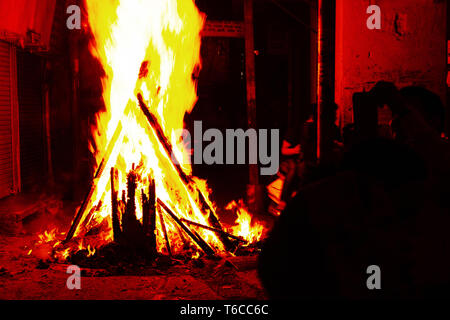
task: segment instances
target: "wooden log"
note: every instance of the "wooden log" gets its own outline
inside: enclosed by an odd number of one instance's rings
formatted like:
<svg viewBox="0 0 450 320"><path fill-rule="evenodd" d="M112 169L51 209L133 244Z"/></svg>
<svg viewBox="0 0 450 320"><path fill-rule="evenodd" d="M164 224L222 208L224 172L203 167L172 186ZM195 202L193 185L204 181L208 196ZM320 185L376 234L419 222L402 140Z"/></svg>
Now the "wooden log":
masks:
<svg viewBox="0 0 450 320"><path fill-rule="evenodd" d="M124 190L122 190L122 198L121 196L122 204L125 205L126 205L126 191Z"/></svg>
<svg viewBox="0 0 450 320"><path fill-rule="evenodd" d="M175 226L180 237L183 243L183 248L187 249L188 247L189 249L190 242L188 238L186 237L185 233L178 224L175 224Z"/></svg>
<svg viewBox="0 0 450 320"><path fill-rule="evenodd" d="M67 242L71 240L75 234L75 233L86 214L87 206L90 204L92 196L97 189L97 185L98 179L102 176L106 166L117 142L122 132L122 124L123 123L119 122L117 127L110 142L109 143L103 159L100 164L90 185L89 191L84 198L83 202L76 215L67 234L66 238L64 242Z"/></svg>
<svg viewBox="0 0 450 320"><path fill-rule="evenodd" d="M206 242L200 237L195 235L174 213L173 212L162 200L158 198L157 202L182 229L187 234L194 240L194 241L205 253L206 254L210 256L214 256L215 252L213 248Z"/></svg>
<svg viewBox="0 0 450 320"><path fill-rule="evenodd" d="M150 221L151 217L150 216L150 211L149 200L148 196L142 188L141 195L142 193L142 211L143 215L142 222L142 228L144 236L144 240L145 244L144 245L146 253L151 257L155 257L156 253L156 239L153 233L153 238L150 232L151 228Z"/></svg>
<svg viewBox="0 0 450 320"><path fill-rule="evenodd" d="M223 228L214 210L207 200L205 196L192 179L183 170L178 160L175 164L172 160L172 163L178 175L185 185L188 191L192 194L197 193L200 203L202 212L208 213L208 220L215 228L223 231ZM139 106L146 117L150 125L156 133L156 137L163 147L166 152L169 159L173 159L174 156L172 146L165 136L163 131L157 119L148 109L148 108L139 92L137 96L139 102ZM218 236L224 245L229 250L233 248L233 243L227 237L218 232Z"/></svg>
<svg viewBox="0 0 450 320"><path fill-rule="evenodd" d="M137 176L134 170L134 163L133 166L133 170L128 173L127 178L127 214L131 220L132 218L136 219L136 200L135 202L137 184L136 183Z"/></svg>
<svg viewBox="0 0 450 320"><path fill-rule="evenodd" d="M150 217L149 206L148 197L144 190L144 189L141 190L142 208L142 222L143 230L146 236L147 236L149 231Z"/></svg>
<svg viewBox="0 0 450 320"><path fill-rule="evenodd" d="M148 200L149 212L149 228L148 232L152 249L151 249L153 254L156 254L157 250L156 245L156 186L155 181L153 177L150 177L149 190Z"/></svg>
<svg viewBox="0 0 450 320"><path fill-rule="evenodd" d="M191 225L208 230L212 231L216 233L220 233L230 238L238 241L243 243L247 243L249 241L247 241L241 237L233 235L229 233L222 230L219 230L212 227L208 226L195 222L182 218L181 220L186 223L186 224Z"/></svg>
<svg viewBox="0 0 450 320"><path fill-rule="evenodd" d="M119 240L121 235L121 231L119 215L118 191L119 184L118 181L118 170L113 167L111 169L111 190L112 220L114 240L116 242L120 241Z"/></svg>
<svg viewBox="0 0 450 320"><path fill-rule="evenodd" d="M143 189L141 192L142 196L142 207L143 217L142 222L145 239L148 252L152 257L156 255L157 250L156 245L156 236L155 232L156 226L155 196L155 185L154 181L150 176L149 181L149 191L148 196Z"/></svg>
<svg viewBox="0 0 450 320"><path fill-rule="evenodd" d="M201 243L204 242L206 243L201 237L195 230L190 230L194 236L197 242Z"/></svg>
<svg viewBox="0 0 450 320"><path fill-rule="evenodd" d="M103 174L106 166L108 164L110 157L113 152L118 140L122 136L122 132L123 126L121 121L119 121L112 137L108 144L106 151L90 185L90 187L85 197L81 206L77 212L65 239L65 243L71 240L75 234L86 213L87 207L91 201L92 196L97 189L97 182ZM128 104L123 113L124 117L128 115L131 109L131 104Z"/></svg>
<svg viewBox="0 0 450 320"><path fill-rule="evenodd" d="M83 224L83 228L79 228L80 233L84 233L83 232L87 233L90 231L88 230L87 230L93 217L95 216L95 212L101 207L102 203L102 201L100 201L97 206L92 206L90 210L88 211L87 212L84 219L85 219L86 223Z"/></svg>
<svg viewBox="0 0 450 320"><path fill-rule="evenodd" d="M136 175L133 169L128 173L127 178L127 190L126 197L122 194L122 201L125 197L125 211L122 216L122 224L123 234L126 239L123 239L127 241L132 241L138 230L137 226L138 222L136 218L136 207L135 198L137 185L136 184Z"/></svg>
<svg viewBox="0 0 450 320"><path fill-rule="evenodd" d="M145 234L149 236L151 232L152 224L154 227L155 213L155 183L154 179L150 175L149 180L148 196L143 190L141 191L142 195L143 209L143 227ZM145 203L145 208L143 207Z"/></svg>
<svg viewBox="0 0 450 320"><path fill-rule="evenodd" d="M120 244L125 248L140 256L147 258L154 258L155 249L154 251L155 245L150 246L149 240L144 231L143 225L136 219L136 201L137 175L133 168L127 175L127 194L123 193L122 196L122 201L120 201L121 210L124 210L122 217L122 231L120 239ZM148 215L147 197L143 191L143 200L142 207L144 216Z"/></svg>
<svg viewBox="0 0 450 320"><path fill-rule="evenodd" d="M172 255L170 243L167 231L162 212L159 213L161 227L163 232L166 244L166 246L169 256L171 257Z"/></svg>

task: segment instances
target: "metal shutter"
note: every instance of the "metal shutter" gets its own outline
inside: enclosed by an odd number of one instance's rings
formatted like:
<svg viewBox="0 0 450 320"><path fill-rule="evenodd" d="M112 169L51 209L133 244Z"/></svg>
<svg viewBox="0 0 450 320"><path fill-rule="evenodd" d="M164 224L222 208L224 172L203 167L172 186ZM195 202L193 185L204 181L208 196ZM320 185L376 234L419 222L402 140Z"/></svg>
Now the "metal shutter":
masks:
<svg viewBox="0 0 450 320"><path fill-rule="evenodd" d="M22 187L23 191L33 191L40 188L43 184L46 171L45 156L42 89L43 82L42 75L42 60L39 56L26 52L17 51L17 86L19 109L20 133L20 166Z"/></svg>
<svg viewBox="0 0 450 320"><path fill-rule="evenodd" d="M10 53L10 46L6 42L0 41L0 198L4 197L12 193L13 185L13 165L12 142L12 130L11 126L12 122L11 105L11 87L10 80L11 82Z"/></svg>

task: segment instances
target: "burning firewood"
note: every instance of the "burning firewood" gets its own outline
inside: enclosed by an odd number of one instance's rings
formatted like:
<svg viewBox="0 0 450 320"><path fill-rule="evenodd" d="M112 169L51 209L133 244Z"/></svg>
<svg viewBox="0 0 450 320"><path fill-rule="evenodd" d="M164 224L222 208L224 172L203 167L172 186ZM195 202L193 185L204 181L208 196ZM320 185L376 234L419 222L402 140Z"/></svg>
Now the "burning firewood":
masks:
<svg viewBox="0 0 450 320"><path fill-rule="evenodd" d="M149 203L150 225L149 234L150 238L150 242L152 246L152 253L156 254L156 200L156 187L154 179L151 179L150 185L149 188Z"/></svg>
<svg viewBox="0 0 450 320"><path fill-rule="evenodd" d="M122 192L122 201L117 201L118 190L116 189L117 181L117 171L113 168L111 171L111 189L113 206L112 211L114 241L123 247L134 252L140 256L147 258L154 258L156 254L156 242L155 238L145 232L145 228L136 217L136 201L137 175L134 168L127 174L127 192ZM150 216L148 198L144 193L142 204L143 213ZM122 209L123 211L121 216L122 220L122 229L120 232L119 213ZM148 226L148 231L155 228ZM150 221L148 217L145 221ZM116 234L121 236L116 236Z"/></svg>
<svg viewBox="0 0 450 320"><path fill-rule="evenodd" d="M126 206L124 214L122 216L122 226L124 235L127 237L131 231L136 226L135 222L137 222L136 217L135 193L136 189L136 176L133 169L132 171L128 173L127 180L127 187Z"/></svg>
<svg viewBox="0 0 450 320"><path fill-rule="evenodd" d="M202 212L209 212L208 220L214 228L222 232L215 232L219 238L227 249L230 250L234 247L233 243L223 234L223 228L214 210L206 199L202 192L192 180L183 170L178 161L176 163L172 163L176 170L180 178L192 195L193 194L197 193L201 206ZM150 125L154 130L159 141L163 147L167 154L169 159L172 159L173 155L173 150L171 145L164 134L163 130L155 116L149 111L147 106L144 101L142 96L139 92L137 96L139 102L139 106L146 117Z"/></svg>
<svg viewBox="0 0 450 320"><path fill-rule="evenodd" d="M171 8L168 13L165 7L151 5L151 9L165 9L159 13L169 17L168 24L144 24L145 32L131 32L142 37L133 43L138 46L129 51L129 26L123 24L124 19L117 19L117 23L96 25L95 21L107 22L102 19L90 19L96 39L94 47L105 72L103 84L103 101L106 109L97 114L96 128L92 127L92 137L96 147L92 150L98 166L88 191L61 246L64 259L70 259L78 254L84 258L107 259L115 263L118 259L135 262L157 258L162 249L175 257L186 256L196 259L202 255L218 257L230 255L239 244L246 245L253 242L250 232L251 223L243 224L242 230L236 231L222 227L213 204L209 198L210 191L204 182L192 175L190 166L178 163L173 156L177 154L187 155L188 149L171 141L171 132L183 126L184 115L194 107L197 77L193 82L192 74L200 71L200 33L205 18L200 15L192 16L191 7L186 15L180 15L186 28L179 29L174 37L163 37L167 29L179 28L178 10ZM116 18L128 12L128 2L123 1L118 11L109 12ZM161 39L169 50L160 50ZM133 87L141 92L135 99ZM140 165L129 171L133 163ZM158 213L161 222L156 222ZM164 258L155 260L172 261ZM109 59L112 55L118 59ZM115 19L107 19L110 23Z"/></svg>
<svg viewBox="0 0 450 320"><path fill-rule="evenodd" d="M208 213L208 220L214 228L214 231L222 242L227 250L232 250L234 246L228 237L215 213L215 211L206 199L203 193L183 170L180 165L172 162L176 172L188 191L192 194L197 194L201 205L202 212ZM97 187L97 179L101 176L119 138L122 132L122 126L120 122L109 144L104 157L91 184L90 190L78 212L66 237L66 242L72 239L85 214L85 212ZM122 234L127 233L128 224L131 220L132 225L137 224L132 220L136 220L135 209L135 197L136 181L133 173L128 180L128 187L127 200L122 195L122 202L126 203L126 209L122 221ZM149 111L141 95L142 94L138 94L138 98L140 107L147 119L150 125L155 131L158 141L160 142L170 159L172 155L172 147L165 136L161 127L156 118ZM196 241L197 244L201 243L200 247L209 255L214 255L214 250L201 238ZM178 225L183 224L174 214L175 218ZM195 235L189 230L188 235L194 239ZM186 228L180 227L186 232L187 227L183 226Z"/></svg>
<svg viewBox="0 0 450 320"><path fill-rule="evenodd" d="M158 199L157 198L157 202L169 215L182 229L184 231L191 237L194 241L207 255L211 256L215 255L215 251L210 247L210 245L206 242L193 231L188 228L173 212L162 200Z"/></svg>
<svg viewBox="0 0 450 320"><path fill-rule="evenodd" d="M247 243L247 241L241 237L236 236L226 232L222 230L219 230L209 226L203 225L199 223L187 220L188 219L183 219L181 220L187 224L191 225L208 230L212 231L216 233L219 233L230 238L243 243Z"/></svg>
<svg viewBox="0 0 450 320"><path fill-rule="evenodd" d="M115 147L118 140L122 133L122 124L123 123L119 122L111 140L109 143L102 161L101 162L90 185L89 191L85 197L83 202L77 213L67 234L65 241L66 243L72 239L88 208L87 208L91 200L93 195L97 188L97 181L102 175L104 171L110 157ZM127 113L127 109L125 112Z"/></svg>
<svg viewBox="0 0 450 320"><path fill-rule="evenodd" d="M113 227L114 241L118 242L121 236L122 231L121 230L119 214L118 191L118 171L114 168L115 167L111 168L111 194L112 216L112 223Z"/></svg>
<svg viewBox="0 0 450 320"><path fill-rule="evenodd" d="M148 196L142 189L141 194L142 194L143 224L143 230L145 235L148 239L148 241L150 248L150 253L153 257L156 253L156 236L155 232L156 228L156 203L155 182L153 178L149 176L149 189Z"/></svg>
<svg viewBox="0 0 450 320"><path fill-rule="evenodd" d="M171 248L170 243L168 236L167 229L165 224L163 214L161 209L161 211L159 215L161 227L164 235L166 246L166 248L170 257L172 256Z"/></svg>

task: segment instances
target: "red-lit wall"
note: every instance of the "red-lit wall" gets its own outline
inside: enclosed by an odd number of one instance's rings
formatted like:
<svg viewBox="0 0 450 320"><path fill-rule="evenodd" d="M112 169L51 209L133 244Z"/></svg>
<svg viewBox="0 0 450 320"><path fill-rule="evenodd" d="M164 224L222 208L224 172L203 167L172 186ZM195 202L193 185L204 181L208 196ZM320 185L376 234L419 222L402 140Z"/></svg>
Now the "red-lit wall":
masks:
<svg viewBox="0 0 450 320"><path fill-rule="evenodd" d="M40 35L41 39L41 44L45 46L49 46L51 28L53 21L53 16L56 0L0 0L0 36L8 39L10 36L4 34L16 34L22 37L26 37L27 30L32 30Z"/></svg>
<svg viewBox="0 0 450 320"><path fill-rule="evenodd" d="M352 97L354 92L370 90L377 81L382 80L393 81L400 87L414 84L424 86L439 94L445 102L446 92L447 47L446 34L446 0L337 0L336 19L336 102L339 106L339 120L341 126L353 122ZM370 5L378 5L381 9L381 30L369 30L366 25L369 15L365 12Z"/></svg>

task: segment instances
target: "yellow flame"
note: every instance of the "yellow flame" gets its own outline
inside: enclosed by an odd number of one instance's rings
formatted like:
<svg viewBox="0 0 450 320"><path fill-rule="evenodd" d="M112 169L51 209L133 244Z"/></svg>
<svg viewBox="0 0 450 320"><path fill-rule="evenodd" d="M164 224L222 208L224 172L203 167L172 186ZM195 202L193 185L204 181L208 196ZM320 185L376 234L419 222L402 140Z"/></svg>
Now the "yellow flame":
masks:
<svg viewBox="0 0 450 320"><path fill-rule="evenodd" d="M55 228L51 230L45 230L44 233L40 234L38 237L39 239L38 244L40 244L49 243L57 240L57 235L58 231L57 228Z"/></svg>
<svg viewBox="0 0 450 320"><path fill-rule="evenodd" d="M96 251L94 247L93 249L90 245L88 245L87 250L88 250L88 254L87 257L90 257L94 255Z"/></svg>
<svg viewBox="0 0 450 320"><path fill-rule="evenodd" d="M99 246L113 240L111 210L110 168L115 167L119 172L119 192L126 190L128 172L134 168L137 174L136 213L138 219L142 218L140 191L147 189L150 176L155 179L157 197L169 206L179 218L184 218L208 226L207 212L202 212L198 194L192 193L190 189L199 189L209 205L215 211L215 205L208 198L210 192L206 181L193 177L191 186L187 186L178 175L174 165L138 105L136 95L141 94L151 113L155 115L167 138L173 146L175 155L180 159L188 156L190 152L177 139L177 132L184 127L183 119L186 113L191 111L197 100L195 83L192 74L200 69L201 32L206 17L198 11L193 0L86 0L89 22L94 38L89 49L99 60L105 71L102 81L105 110L97 115L97 120L92 132L95 142L91 147L99 166L103 159L107 160L102 174L94 181L95 189L81 223L82 227L77 229L75 241L67 248L57 253L57 259L66 259L72 251L86 249L91 257ZM260 239L263 227L257 225L252 227L250 213L234 202L238 218L234 233L252 242ZM163 215L172 250L175 254L183 249L187 237L162 209L158 207L158 216ZM220 252L224 252L223 245L213 232L198 228L199 236ZM157 250L164 253L166 249L160 217L156 221ZM39 236L39 244L55 241L55 247L59 245L56 228ZM86 232L93 227L101 231L93 237L83 237ZM200 257L198 249L190 242L194 258ZM182 165L185 174L191 175L191 165Z"/></svg>
<svg viewBox="0 0 450 320"><path fill-rule="evenodd" d="M157 196L167 204L178 216L193 220L203 224L209 224L199 205L198 195L193 194L178 176L170 157L163 148L139 107L136 97L138 93L142 95L151 112L156 116L166 136L170 141L177 156L183 157L187 152L177 139L177 132L184 127L184 114L191 111L197 100L195 83L192 76L193 72L200 67L200 52L201 38L200 34L206 17L198 11L193 0L111 0L105 1L87 0L89 23L95 39L91 46L91 50L103 65L105 72L103 83L103 97L106 111L98 115L97 124L93 131L95 138L96 162L100 164L120 122L123 129L116 142L103 173L96 182L96 189L88 207L88 212L94 208L95 214L87 221L88 225L100 224L107 219L108 231L104 237L104 241L112 239L110 212L110 200L109 170L113 166L119 170L119 190L126 190L127 173L135 166L138 174L137 193L148 186L148 176L155 177ZM183 242L177 226L169 219L165 219L166 228L169 232L172 248L176 251L181 250ZM199 230L200 236L219 250L223 250L222 245L214 233L207 230ZM157 221L158 251L163 251L165 246L159 218ZM197 186L206 198L209 193L204 182ZM137 205L137 218L142 219L141 206ZM191 167L184 164L183 169L187 174L191 174ZM136 203L140 200L138 195Z"/></svg>
<svg viewBox="0 0 450 320"><path fill-rule="evenodd" d="M256 242L260 240L263 234L264 228L261 224L256 223L252 224L252 216L245 207L242 201L237 202L233 201L227 205L226 210L233 210L237 214L237 218L235 222L235 226L231 228L233 234L239 236L248 241L249 244Z"/></svg>

